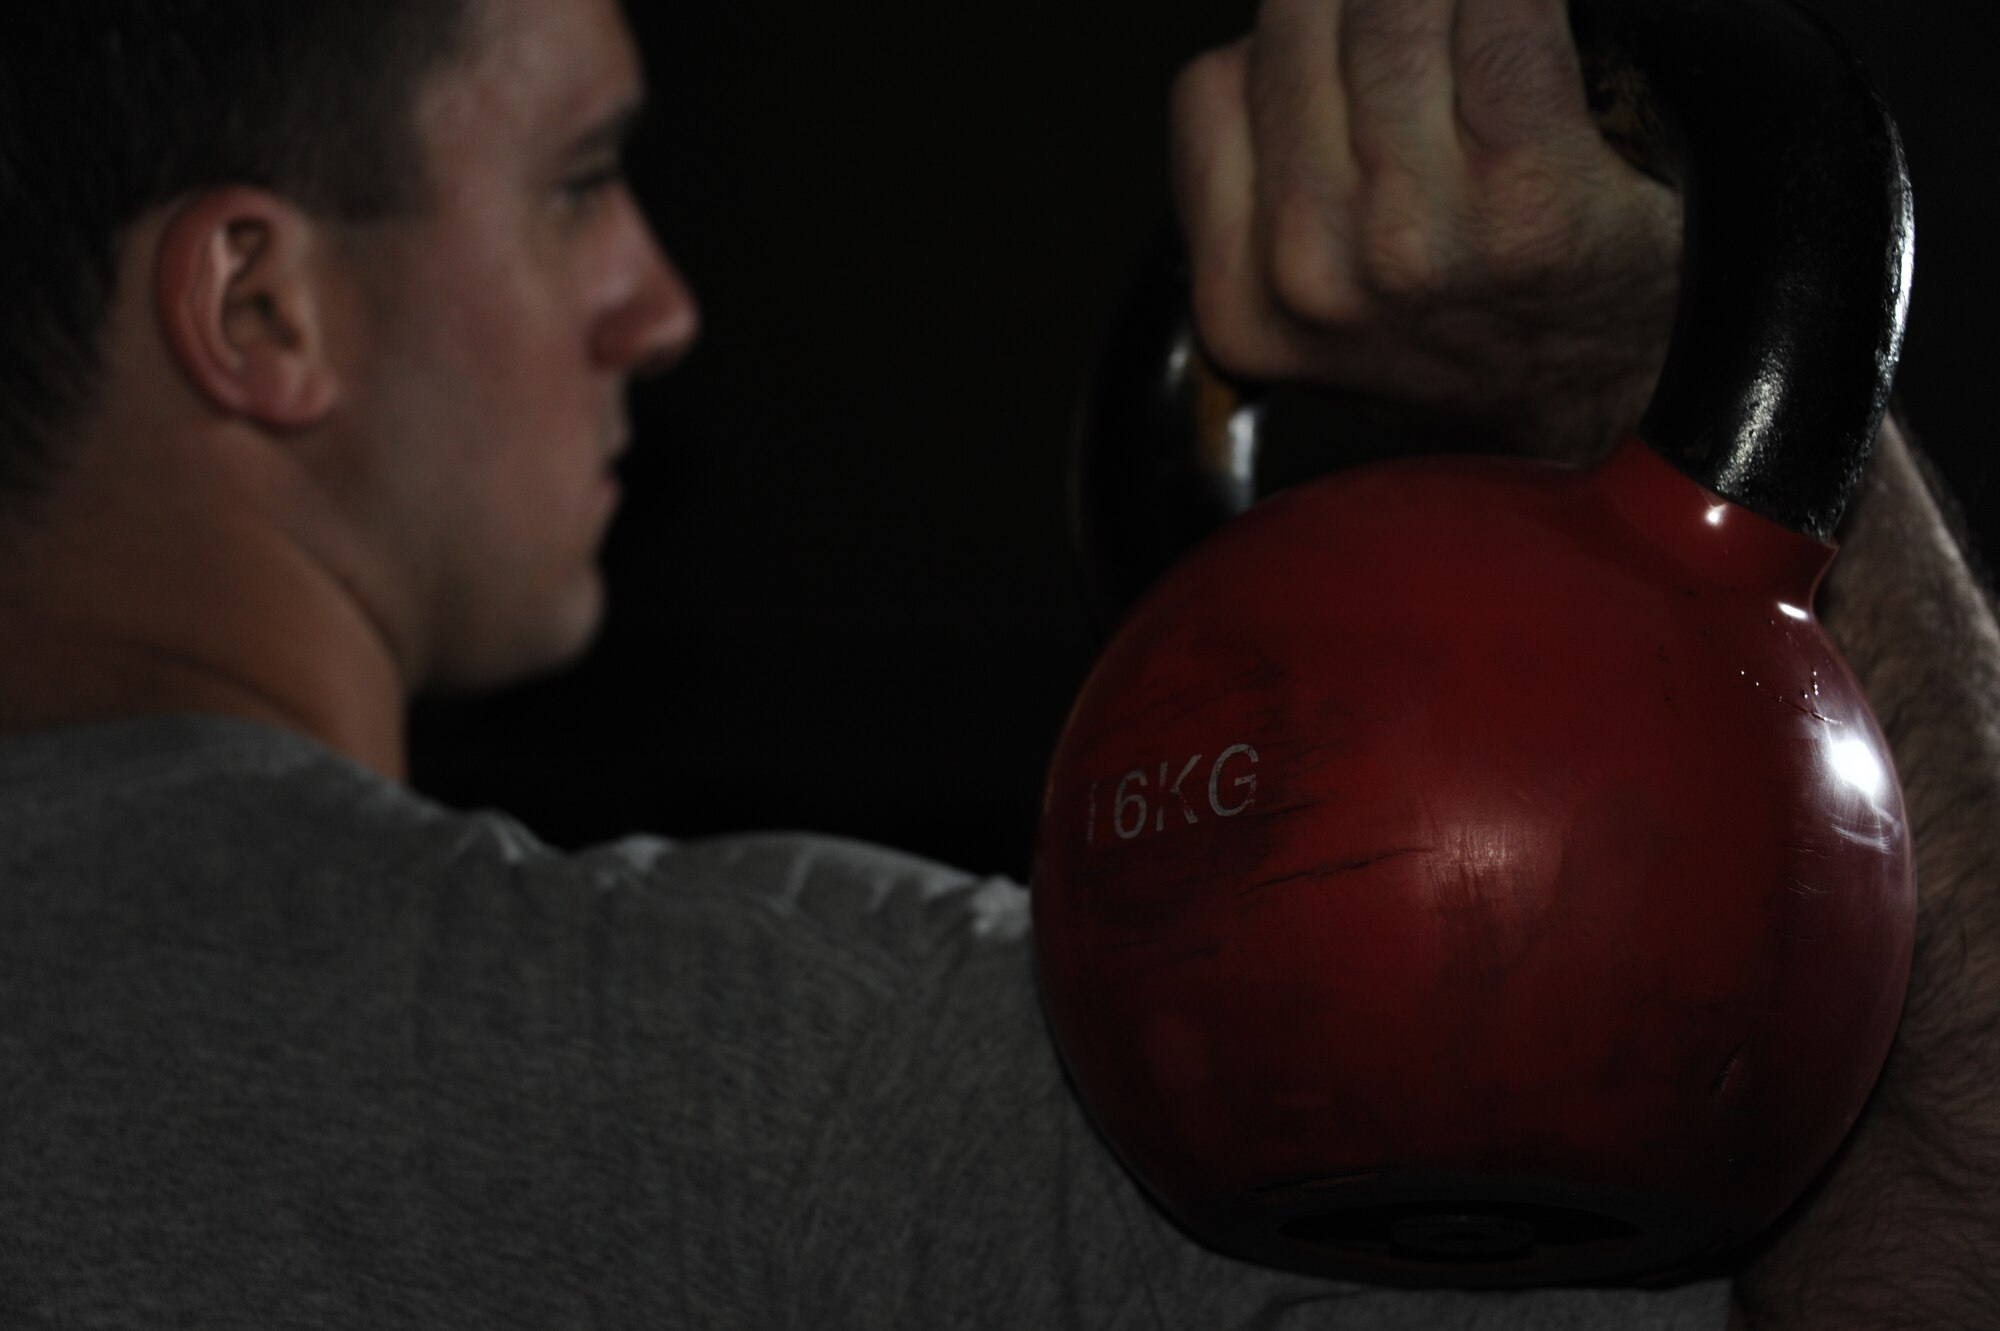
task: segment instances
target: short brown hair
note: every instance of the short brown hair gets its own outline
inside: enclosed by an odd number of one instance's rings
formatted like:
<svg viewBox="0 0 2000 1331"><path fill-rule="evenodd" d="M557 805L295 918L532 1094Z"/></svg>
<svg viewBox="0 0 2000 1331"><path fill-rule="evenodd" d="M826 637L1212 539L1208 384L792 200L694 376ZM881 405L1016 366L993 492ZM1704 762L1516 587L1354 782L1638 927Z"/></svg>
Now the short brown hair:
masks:
<svg viewBox="0 0 2000 1331"><path fill-rule="evenodd" d="M423 200L423 161L415 127L415 100L426 74L471 46L478 0L32 0L0 4L0 216L6 219L0 267L0 496L34 493L61 465L53 435L92 404L102 373L101 337L115 287L119 236L145 213L193 189L236 182L269 188L320 214L357 221L414 210Z"/></svg>

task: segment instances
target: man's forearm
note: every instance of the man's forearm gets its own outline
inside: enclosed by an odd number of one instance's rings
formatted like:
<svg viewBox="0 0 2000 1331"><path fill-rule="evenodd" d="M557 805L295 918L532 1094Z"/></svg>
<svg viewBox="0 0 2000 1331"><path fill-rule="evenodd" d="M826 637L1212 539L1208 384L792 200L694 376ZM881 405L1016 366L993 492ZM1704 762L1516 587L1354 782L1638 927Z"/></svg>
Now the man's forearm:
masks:
<svg viewBox="0 0 2000 1331"><path fill-rule="evenodd" d="M1888 425L1842 533L1842 552L1819 598L1822 617L1867 691L1896 756L1917 845L1919 912L1911 990L1890 1059L1873 1099L1834 1167L1739 1279L1743 1318L1751 1328L1873 1331L1877 1328L1991 1328L2000 1316L2000 988L2000 897L1992 880L2000 868L2000 626L1903 433Z"/></svg>

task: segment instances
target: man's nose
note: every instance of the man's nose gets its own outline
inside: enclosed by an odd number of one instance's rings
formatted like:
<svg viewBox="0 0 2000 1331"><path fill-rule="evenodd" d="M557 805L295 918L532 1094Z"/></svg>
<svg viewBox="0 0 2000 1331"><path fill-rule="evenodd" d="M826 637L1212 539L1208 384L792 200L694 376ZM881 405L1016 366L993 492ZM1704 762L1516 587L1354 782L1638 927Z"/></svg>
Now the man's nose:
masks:
<svg viewBox="0 0 2000 1331"><path fill-rule="evenodd" d="M696 341L700 328L700 306L689 284L647 229L635 241L639 248L633 259L637 267L633 283L626 295L599 323L594 336L593 354L601 366L629 375L652 375L668 371L684 357Z"/></svg>

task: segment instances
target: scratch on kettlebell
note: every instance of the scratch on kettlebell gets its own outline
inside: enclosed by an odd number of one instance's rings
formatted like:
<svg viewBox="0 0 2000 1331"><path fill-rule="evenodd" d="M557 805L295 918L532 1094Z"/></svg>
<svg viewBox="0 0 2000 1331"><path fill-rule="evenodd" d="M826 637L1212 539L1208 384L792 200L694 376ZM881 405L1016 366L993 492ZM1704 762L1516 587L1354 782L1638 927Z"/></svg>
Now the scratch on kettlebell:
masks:
<svg viewBox="0 0 2000 1331"><path fill-rule="evenodd" d="M1246 896L1304 878L1328 878L1356 871L1384 861L1414 854L1426 853L1429 847L1403 847L1384 851L1362 857L1320 865L1262 880L1238 891L1238 896Z"/></svg>
<svg viewBox="0 0 2000 1331"><path fill-rule="evenodd" d="M1711 1092L1714 1096L1722 1094L1738 1065L1747 1042L1738 1044L1730 1053L1712 1083Z"/></svg>

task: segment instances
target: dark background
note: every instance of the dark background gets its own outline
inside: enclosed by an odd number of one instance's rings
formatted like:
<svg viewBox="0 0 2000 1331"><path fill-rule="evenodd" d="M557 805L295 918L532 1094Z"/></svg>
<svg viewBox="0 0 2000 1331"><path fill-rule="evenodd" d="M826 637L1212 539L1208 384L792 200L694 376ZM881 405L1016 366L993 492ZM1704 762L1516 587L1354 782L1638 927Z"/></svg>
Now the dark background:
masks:
<svg viewBox="0 0 2000 1331"><path fill-rule="evenodd" d="M1026 875L1043 764L1095 644L1068 544L1064 464L1073 409L1101 331L1165 214L1165 98L1173 70L1201 48L1238 36L1255 15L1250 0L1025 0L980 7L879 0L870 5L644 5L634 11L657 108L631 159L637 190L705 304L704 341L674 377L638 390L627 503L605 554L614 614L598 649L575 671L489 699L422 704L412 733L416 784L452 804L505 807L555 842L572 845L639 830L682 836L758 828L810 828L887 842L979 870ZM1820 0L1865 60L1903 127L1916 188L1919 260L1901 391L1915 425L1957 492L1981 547L2000 539L2000 495L1985 438L1987 303L2000 289L1986 255L1997 199L1988 170L1990 59L2000 35L2000 6Z"/></svg>

